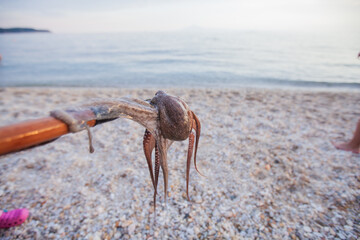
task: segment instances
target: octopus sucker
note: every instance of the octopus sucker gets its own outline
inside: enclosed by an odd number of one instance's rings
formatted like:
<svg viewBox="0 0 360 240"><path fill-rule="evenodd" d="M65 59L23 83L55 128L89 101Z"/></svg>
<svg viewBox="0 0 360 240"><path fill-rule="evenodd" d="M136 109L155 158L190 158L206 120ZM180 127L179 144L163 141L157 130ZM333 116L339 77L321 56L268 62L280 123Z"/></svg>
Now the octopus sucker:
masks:
<svg viewBox="0 0 360 240"><path fill-rule="evenodd" d="M155 184L153 172L152 161L152 157L151 157L153 149L155 148L155 143L156 145L155 139L151 133L146 129L144 134L143 141L143 148L144 152L147 162L150 174L151 180L155 191Z"/></svg>
<svg viewBox="0 0 360 240"><path fill-rule="evenodd" d="M156 200L157 190L158 180L160 168L160 162L159 151L157 146L156 144L155 151L155 184L154 189L155 187L154 192L154 210L156 210Z"/></svg>
<svg viewBox="0 0 360 240"><path fill-rule="evenodd" d="M189 183L189 177L190 171L191 159L193 151L194 143L194 134L192 133L190 133L189 140L188 152L187 156L186 173L186 189L187 199L190 201L188 189Z"/></svg>

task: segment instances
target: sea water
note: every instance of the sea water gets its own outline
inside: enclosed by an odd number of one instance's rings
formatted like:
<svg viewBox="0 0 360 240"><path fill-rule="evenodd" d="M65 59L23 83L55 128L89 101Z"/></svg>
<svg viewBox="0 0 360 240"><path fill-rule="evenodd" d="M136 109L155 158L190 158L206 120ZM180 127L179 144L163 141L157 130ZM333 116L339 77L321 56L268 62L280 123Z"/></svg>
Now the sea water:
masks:
<svg viewBox="0 0 360 240"><path fill-rule="evenodd" d="M360 50L360 35L323 34L240 31L188 31L133 33L71 34L44 33L0 34L0 53L2 57L0 64L0 87L15 86L71 86L104 87L222 87L228 88L248 86L273 87L290 86L312 88L317 87L334 88L360 88L360 61L357 57Z"/></svg>

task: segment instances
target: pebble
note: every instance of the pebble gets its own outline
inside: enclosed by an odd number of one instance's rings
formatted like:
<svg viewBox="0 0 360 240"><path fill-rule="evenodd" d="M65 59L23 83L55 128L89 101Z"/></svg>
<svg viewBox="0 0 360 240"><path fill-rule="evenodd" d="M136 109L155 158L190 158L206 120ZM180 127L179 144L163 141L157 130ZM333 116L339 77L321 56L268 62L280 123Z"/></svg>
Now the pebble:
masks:
<svg viewBox="0 0 360 240"><path fill-rule="evenodd" d="M265 167L265 169L269 171L271 169L271 165L270 164L266 164Z"/></svg>
<svg viewBox="0 0 360 240"><path fill-rule="evenodd" d="M346 225L345 224L344 229L349 232L352 231L352 226Z"/></svg>
<svg viewBox="0 0 360 240"><path fill-rule="evenodd" d="M93 240L101 240L101 232L96 232L93 237Z"/></svg>
<svg viewBox="0 0 360 240"><path fill-rule="evenodd" d="M136 225L134 223L132 224L128 227L128 231L130 235L134 235L133 234L135 230Z"/></svg>
<svg viewBox="0 0 360 240"><path fill-rule="evenodd" d="M337 235L340 239L346 239L346 236L343 234L339 232Z"/></svg>

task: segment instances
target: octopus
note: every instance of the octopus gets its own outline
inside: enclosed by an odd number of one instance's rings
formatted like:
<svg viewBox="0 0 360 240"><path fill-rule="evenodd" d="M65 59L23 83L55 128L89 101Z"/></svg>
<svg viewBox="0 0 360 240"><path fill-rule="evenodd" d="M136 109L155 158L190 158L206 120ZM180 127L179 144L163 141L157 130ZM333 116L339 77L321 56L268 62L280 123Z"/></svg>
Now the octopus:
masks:
<svg viewBox="0 0 360 240"><path fill-rule="evenodd" d="M154 207L156 210L156 198L160 167L163 173L164 189L164 198L166 203L168 183L168 174L167 151L174 141L183 141L188 139L189 143L188 147L186 169L186 189L187 199L190 200L189 195L189 177L191 161L193 156L196 171L200 174L196 164L196 159L201 130L200 120L184 101L178 97L169 95L162 91L158 91L153 98L145 101L133 98L121 98L106 100L98 100L83 106L78 109L56 110L51 112L51 116L66 123L70 132L76 132L84 130L88 130L89 140L89 149L91 153L95 151L92 145L92 137L89 129L88 122L95 121L97 124L123 117L130 119L140 124L146 128L143 139L143 148L154 190ZM154 170L153 168L152 155L155 148Z"/></svg>
<svg viewBox="0 0 360 240"><path fill-rule="evenodd" d="M158 91L150 101L150 104L156 108L158 112L158 120L157 127L151 131L147 129L145 131L143 141L143 149L147 162L154 190L154 206L156 209L156 200L158 180L160 168L161 167L163 174L165 197L166 202L168 182L167 150L174 141L182 141L188 139L189 143L188 147L186 169L186 194L189 201L189 177L191 161L195 144L194 163L195 169L201 174L198 169L196 163L197 150L201 131L201 126L200 121L193 111L191 111L186 103L178 97L169 95L162 91ZM153 171L152 158L152 153L155 148L155 166Z"/></svg>

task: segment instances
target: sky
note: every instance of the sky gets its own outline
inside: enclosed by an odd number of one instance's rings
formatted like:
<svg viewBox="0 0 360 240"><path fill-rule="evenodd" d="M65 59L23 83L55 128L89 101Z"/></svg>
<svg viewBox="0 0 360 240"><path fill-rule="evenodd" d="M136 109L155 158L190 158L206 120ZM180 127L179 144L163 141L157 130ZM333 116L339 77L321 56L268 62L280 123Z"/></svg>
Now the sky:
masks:
<svg viewBox="0 0 360 240"><path fill-rule="evenodd" d="M50 0L0 0L0 27L31 27L39 29L48 29L56 33L81 33L139 31L170 31L188 29L243 30L307 31L360 31L360 0L217 0L101 0L64 0L60 1Z"/></svg>

